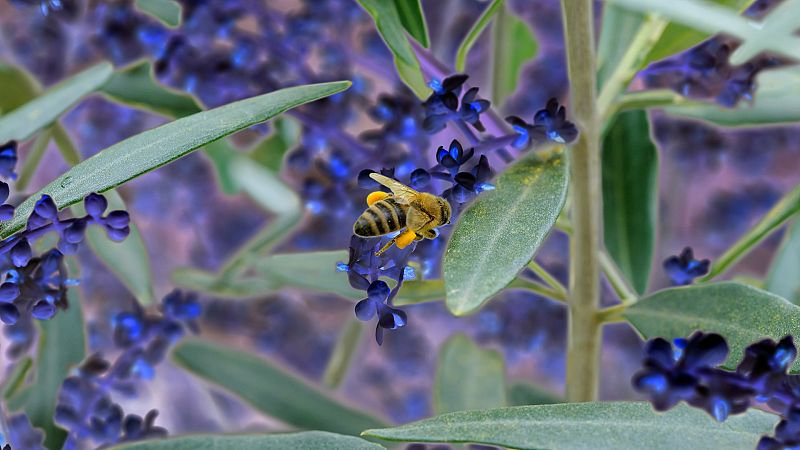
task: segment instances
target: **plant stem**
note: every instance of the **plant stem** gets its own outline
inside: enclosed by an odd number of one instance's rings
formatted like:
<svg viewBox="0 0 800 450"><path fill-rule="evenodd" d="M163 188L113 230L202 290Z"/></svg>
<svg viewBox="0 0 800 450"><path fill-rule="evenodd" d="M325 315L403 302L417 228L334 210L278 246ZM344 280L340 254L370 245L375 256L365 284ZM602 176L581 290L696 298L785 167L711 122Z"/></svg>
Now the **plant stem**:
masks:
<svg viewBox="0 0 800 450"><path fill-rule="evenodd" d="M628 285L616 264L614 262L606 252L600 252L600 263L603 270L609 283L617 294L622 304L629 304L635 302L638 297Z"/></svg>
<svg viewBox="0 0 800 450"><path fill-rule="evenodd" d="M627 304L618 304L599 310L597 313L596 318L599 323L603 324L621 322L625 320L622 315L629 305Z"/></svg>
<svg viewBox="0 0 800 450"><path fill-rule="evenodd" d="M561 302L567 302L567 297L561 293L542 284L537 282L518 277L511 281L507 287L507 289L521 289L530 291L542 296Z"/></svg>
<svg viewBox="0 0 800 450"><path fill-rule="evenodd" d="M644 59L660 37L668 22L662 18L652 15L648 15L639 28L630 45L614 70L602 88L597 101L597 109L603 123L610 121L613 116L614 104L620 94L626 90L630 82L642 66Z"/></svg>
<svg viewBox="0 0 800 450"><path fill-rule="evenodd" d="M566 298L568 294L566 288L554 277L545 269L534 260L530 260L532 261L527 266L549 286Z"/></svg>
<svg viewBox="0 0 800 450"><path fill-rule="evenodd" d="M597 396L599 373L599 356L601 340L600 327L596 319L600 291L598 255L601 249L601 212L600 141L596 100L596 70L594 48L594 23L592 7L592 0L561 0L571 95L571 105L581 133L577 141L570 149L570 188L572 199L571 221L573 226L572 238L570 242L570 284L566 382L567 400L574 402L595 400Z"/></svg>

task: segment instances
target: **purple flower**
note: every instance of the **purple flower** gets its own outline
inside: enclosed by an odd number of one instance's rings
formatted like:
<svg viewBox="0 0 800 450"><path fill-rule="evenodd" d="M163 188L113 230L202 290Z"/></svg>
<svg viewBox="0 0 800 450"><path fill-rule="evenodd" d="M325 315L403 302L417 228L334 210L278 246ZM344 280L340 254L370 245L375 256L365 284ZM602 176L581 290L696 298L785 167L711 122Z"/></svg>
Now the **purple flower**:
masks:
<svg viewBox="0 0 800 450"><path fill-rule="evenodd" d="M566 110L555 98L551 98L544 109L536 111L533 124L528 123L516 116L510 116L505 119L518 135L511 145L518 149L524 149L532 143L540 143L549 140L557 143L568 144L574 141L579 134L575 124L566 119Z"/></svg>
<svg viewBox="0 0 800 450"><path fill-rule="evenodd" d="M686 247L680 254L671 256L663 261L663 266L672 281L676 285L688 285L692 283L694 279L708 274L710 263L708 259L699 260L695 259L691 247Z"/></svg>

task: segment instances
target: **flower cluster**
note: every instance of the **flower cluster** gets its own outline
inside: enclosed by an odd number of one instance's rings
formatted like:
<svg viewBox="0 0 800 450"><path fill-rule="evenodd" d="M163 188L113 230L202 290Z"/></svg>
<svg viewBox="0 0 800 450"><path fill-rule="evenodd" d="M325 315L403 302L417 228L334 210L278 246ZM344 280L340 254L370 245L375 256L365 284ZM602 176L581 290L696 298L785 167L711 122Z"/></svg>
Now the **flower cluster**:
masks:
<svg viewBox="0 0 800 450"><path fill-rule="evenodd" d="M107 200L99 194L90 194L84 200L86 216L61 220L56 204L50 196L44 195L37 201L28 219L25 230L0 242L0 254L4 259L0 267L2 282L0 286L0 320L7 325L14 325L19 320L22 313L28 313L37 319L44 320L53 317L57 309L67 307L66 294L67 285L75 282L68 278L63 258L65 254L74 254L83 240L86 228L92 224L102 226L111 240L118 241L124 240L130 232L128 213L119 209L106 214ZM58 246L38 256L33 255L32 242L51 232L57 233L59 237Z"/></svg>
<svg viewBox="0 0 800 450"><path fill-rule="evenodd" d="M741 99L751 100L755 89L755 78L761 70L781 65L782 61L774 56L760 55L741 65L735 66L730 64L729 57L739 44L728 37L717 36L698 45L675 57L654 63L641 73L646 85L650 88L669 88L687 97L705 99L713 99L722 106L734 108Z"/></svg>
<svg viewBox="0 0 800 450"><path fill-rule="evenodd" d="M527 148L531 142L540 143L550 141L563 144L569 144L578 137L578 130L574 123L566 120L566 109L559 104L556 98L551 98L544 109L535 112L533 124L529 123L516 116L510 116L505 119L518 135L511 145L518 149Z"/></svg>
<svg viewBox="0 0 800 450"><path fill-rule="evenodd" d="M135 311L118 313L113 320L113 332L114 342L121 352L112 364L98 355L92 355L69 377L64 380L58 398L55 415L56 422L70 432L64 449L78 448L80 442L87 439L99 445L107 445L121 442L166 436L166 430L154 424L157 414L157 410L152 410L143 417L124 413L120 405L112 401L112 393L117 392L127 395L135 393L137 380L150 379L154 376L154 366L164 359L169 348L183 336L186 328L196 330L196 321L201 313L201 306L194 297L174 290L163 299L160 314L148 313L136 305Z"/></svg>
<svg viewBox="0 0 800 450"><path fill-rule="evenodd" d="M444 80L432 79L427 85L434 91L423 104L425 111L425 118L423 124L426 131L432 134L439 132L446 127L448 121L459 120L469 124L479 131L486 131L480 120L480 115L489 109L491 103L487 100L478 98L478 87L472 87L466 91L459 102L459 97L463 85L469 77L464 74L458 74L445 78Z"/></svg>
<svg viewBox="0 0 800 450"><path fill-rule="evenodd" d="M402 285L404 280L416 278L414 269L407 264L415 246L414 242L404 249L393 247L380 255L375 255L382 246L383 238L364 238L353 235L350 243L349 258L347 263L341 262L336 265L338 271L347 273L349 282L353 288L366 291L368 297L356 303L355 312L357 317L361 320L367 321L377 316L378 320L375 333L376 340L379 345L383 344L384 330L393 330L405 326L407 322L407 316L405 312L392 306L392 302ZM388 283L380 278L392 280L396 286L390 289Z"/></svg>
<svg viewBox="0 0 800 450"><path fill-rule="evenodd" d="M674 284L679 286L691 284L696 278L706 275L709 270L710 262L708 259L698 260L694 258L692 247L687 247L678 255L674 255L667 258L663 263L664 270L665 270Z"/></svg>
<svg viewBox="0 0 800 450"><path fill-rule="evenodd" d="M643 370L634 375L633 382L635 389L648 395L655 409L661 411L669 410L681 401L704 410L718 421L725 421L730 415L742 413L755 404L765 402L782 417L773 437L765 436L759 441L758 450L778 450L796 447L800 442L800 378L796 375L789 375L788 371L797 356L797 350L790 335L777 342L771 339L762 340L747 347L743 359L733 372L718 367L727 359L730 349L721 335L696 332L687 339L677 339L673 345L661 338L652 339L646 344Z"/></svg>

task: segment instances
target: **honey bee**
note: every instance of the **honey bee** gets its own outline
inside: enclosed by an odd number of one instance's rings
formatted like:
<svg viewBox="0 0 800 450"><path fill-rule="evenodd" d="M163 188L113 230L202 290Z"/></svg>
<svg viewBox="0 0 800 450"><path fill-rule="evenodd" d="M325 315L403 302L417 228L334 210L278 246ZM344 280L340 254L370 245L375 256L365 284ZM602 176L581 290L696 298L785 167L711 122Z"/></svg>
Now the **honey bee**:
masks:
<svg viewBox="0 0 800 450"><path fill-rule="evenodd" d="M438 236L437 227L450 223L451 211L450 203L443 198L432 194L419 192L397 181L377 173L371 173L370 177L382 185L388 187L392 192L391 194L381 191L371 192L367 198L368 208L362 213L355 223L353 228L354 234L363 237L372 237L385 235L400 230L406 229L382 247L375 255L380 255L394 245L401 249L416 241L424 239L433 239Z"/></svg>

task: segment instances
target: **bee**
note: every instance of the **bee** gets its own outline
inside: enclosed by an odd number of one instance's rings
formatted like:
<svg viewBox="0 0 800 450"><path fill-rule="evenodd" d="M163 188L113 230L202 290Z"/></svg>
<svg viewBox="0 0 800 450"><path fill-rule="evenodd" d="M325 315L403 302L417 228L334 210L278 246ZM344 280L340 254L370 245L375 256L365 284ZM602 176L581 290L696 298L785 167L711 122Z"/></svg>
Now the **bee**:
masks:
<svg viewBox="0 0 800 450"><path fill-rule="evenodd" d="M416 241L424 239L435 239L438 235L437 227L450 223L451 213L450 203L443 198L432 194L419 192L397 181L377 173L371 173L370 177L382 185L388 187L392 192L391 194L381 191L371 192L367 198L368 208L362 213L355 223L353 229L355 235L363 237L372 237L384 235L401 230L406 229L391 240L375 254L379 256L394 245L401 249Z"/></svg>

